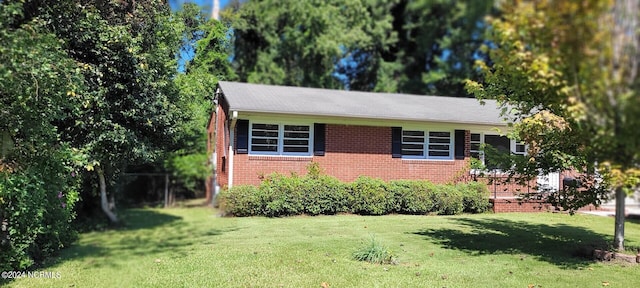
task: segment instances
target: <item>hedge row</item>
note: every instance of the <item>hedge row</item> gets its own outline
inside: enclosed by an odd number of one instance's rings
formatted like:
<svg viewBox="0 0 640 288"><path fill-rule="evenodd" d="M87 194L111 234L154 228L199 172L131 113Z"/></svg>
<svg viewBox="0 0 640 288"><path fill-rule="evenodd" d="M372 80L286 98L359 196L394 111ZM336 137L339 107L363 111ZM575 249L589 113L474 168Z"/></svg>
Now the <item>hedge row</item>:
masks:
<svg viewBox="0 0 640 288"><path fill-rule="evenodd" d="M273 217L306 214L311 215L345 213L351 213L363 215L381 215L393 213L423 215L428 214L451 215L463 213L480 213L489 210L489 192L486 185L475 182L454 185L436 184L427 181L401 180L387 182L377 179L362 176L351 183L344 183L328 175L298 176L284 176L280 174L271 174L259 186L243 185L222 191L220 195L220 206L225 214L237 216L264 216Z"/></svg>

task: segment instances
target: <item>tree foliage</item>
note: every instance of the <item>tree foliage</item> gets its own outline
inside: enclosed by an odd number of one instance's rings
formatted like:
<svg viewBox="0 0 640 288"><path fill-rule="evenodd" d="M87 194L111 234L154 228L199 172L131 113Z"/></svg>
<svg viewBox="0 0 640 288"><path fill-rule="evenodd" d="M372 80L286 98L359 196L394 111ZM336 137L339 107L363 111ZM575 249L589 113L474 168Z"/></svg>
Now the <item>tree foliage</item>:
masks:
<svg viewBox="0 0 640 288"><path fill-rule="evenodd" d="M473 67L474 59L487 58L479 49L483 42L484 17L495 12L493 1L464 2L448 0L434 1L430 0L414 1L399 0L391 1L367 0L345 1L292 1L286 4L269 1L249 1L237 6L237 12L232 18L234 37L234 66L241 81L286 85L331 88L345 88L354 90L396 92L458 96L467 96L463 83L464 79L480 80L481 74Z"/></svg>
<svg viewBox="0 0 640 288"><path fill-rule="evenodd" d="M568 187L560 194L552 194L551 201L572 211L588 204L598 205L607 197L610 188L618 190L616 201L624 203L625 192L637 188L639 183L638 173L640 134L638 128L640 98L637 94L637 27L628 24L637 22L638 2L627 3L620 1L579 1L581 2L540 0L504 2L503 17L491 20L492 28L488 37L494 46L490 53L493 66L479 61L479 68L483 71L486 83L468 82L466 87L480 98L496 98L504 106L504 116L515 122L515 137L529 143L529 160L516 162L514 172L533 178L541 172L574 170L582 175L579 184ZM615 240L617 248L622 249L622 242Z"/></svg>
<svg viewBox="0 0 640 288"><path fill-rule="evenodd" d="M183 120L178 127L178 139L179 147L167 161L167 165L174 175L181 179L186 189L194 191L202 188L205 180L211 173L211 168L207 164L208 157L206 149L207 126L213 109L213 98L218 80L234 80L235 76L229 58L231 48L228 24L212 19L207 19L203 12L195 4L186 4L173 16L173 21L182 33L183 42L181 46L183 50L180 54L189 53L194 53L184 60L184 71L175 76L174 81L179 89L180 98L177 105L183 116Z"/></svg>
<svg viewBox="0 0 640 288"><path fill-rule="evenodd" d="M384 91L397 84L397 91L406 93L440 95L459 97L467 96L464 86L464 79L481 80L481 74L473 67L475 59L486 59L486 55L478 49L485 43L483 32L486 28L485 17L496 13L493 1L434 1L430 0L410 1L402 0L389 11L393 17L393 31L399 39L386 51L381 51L382 64L386 67L377 78L388 80L377 84L376 90Z"/></svg>
<svg viewBox="0 0 640 288"><path fill-rule="evenodd" d="M4 271L25 269L71 243L76 238L70 222L75 218L74 206L78 199L79 182L77 177L78 168L75 161L79 154L66 143L60 141L60 132L56 124L67 116L67 111L79 103L74 92L83 87L82 75L76 70L76 65L63 51L61 42L46 29L46 23L40 19L27 19L29 13L28 6L20 2L0 2L0 46L0 131L2 151L0 155L0 252L0 270Z"/></svg>
<svg viewBox="0 0 640 288"><path fill-rule="evenodd" d="M239 10L232 17L234 53L233 57L234 67L241 81L258 83L331 88L340 88L342 85L334 75L334 68L339 59L346 57L353 52L363 52L376 51L376 46L384 46L384 42L393 41L395 36L391 34L391 20L389 16L372 15L373 10L382 11L380 1L362 1L358 0L340 1L248 1L239 6Z"/></svg>

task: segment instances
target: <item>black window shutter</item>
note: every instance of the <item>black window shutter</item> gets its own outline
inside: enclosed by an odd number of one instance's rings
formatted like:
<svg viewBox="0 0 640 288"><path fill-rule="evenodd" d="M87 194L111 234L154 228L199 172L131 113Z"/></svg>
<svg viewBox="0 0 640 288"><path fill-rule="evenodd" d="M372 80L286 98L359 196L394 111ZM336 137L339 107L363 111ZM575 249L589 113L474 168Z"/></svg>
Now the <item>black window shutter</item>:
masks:
<svg viewBox="0 0 640 288"><path fill-rule="evenodd" d="M247 120L237 120L236 126L237 136L237 145L236 149L238 154L246 154L248 153L249 131L249 121Z"/></svg>
<svg viewBox="0 0 640 288"><path fill-rule="evenodd" d="M402 156L402 128L400 127L392 127L392 157L395 158L401 158Z"/></svg>
<svg viewBox="0 0 640 288"><path fill-rule="evenodd" d="M454 148L455 155L455 159L464 159L465 157L465 130L455 130L455 139L454 137L455 145L455 150Z"/></svg>
<svg viewBox="0 0 640 288"><path fill-rule="evenodd" d="M314 149L313 154L316 156L324 156L325 154L325 134L326 124L315 123L314 126Z"/></svg>

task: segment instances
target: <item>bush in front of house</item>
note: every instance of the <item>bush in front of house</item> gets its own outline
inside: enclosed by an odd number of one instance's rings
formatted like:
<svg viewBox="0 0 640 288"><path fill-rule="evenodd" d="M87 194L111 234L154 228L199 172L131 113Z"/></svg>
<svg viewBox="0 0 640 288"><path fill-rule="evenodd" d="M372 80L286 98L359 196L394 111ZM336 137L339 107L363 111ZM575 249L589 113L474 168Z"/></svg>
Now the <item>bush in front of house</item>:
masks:
<svg viewBox="0 0 640 288"><path fill-rule="evenodd" d="M349 199L350 211L353 213L363 215L381 215L388 214L393 212L392 208L394 205L393 193L389 193L389 185L385 182L379 179L361 176L350 184Z"/></svg>
<svg viewBox="0 0 640 288"><path fill-rule="evenodd" d="M439 215L454 215L462 213L464 210L463 196L463 192L453 185L437 185L434 202L436 203L435 208L435 212Z"/></svg>
<svg viewBox="0 0 640 288"><path fill-rule="evenodd" d="M227 214L234 215L239 217L263 215L264 208L263 201L260 190L256 186L248 185L240 185L227 190L223 190L220 195L220 208Z"/></svg>
<svg viewBox="0 0 640 288"><path fill-rule="evenodd" d="M468 183L461 183L456 185L456 188L460 191L462 191L463 197L463 202L464 212L469 213L482 213L487 211L492 207L488 200L490 195L490 192L487 187L486 184L477 182L470 182Z"/></svg>
<svg viewBox="0 0 640 288"><path fill-rule="evenodd" d="M263 215L270 217L298 215L304 213L303 192L304 194L306 183L303 178L296 175L286 176L276 173L266 176L259 186L260 193L263 203Z"/></svg>
<svg viewBox="0 0 640 288"><path fill-rule="evenodd" d="M327 215L331 215L339 213L350 212L349 206L349 192L348 185L331 176L324 175L320 175L316 177L305 177L303 189L303 204L305 214L312 215L318 215L322 214Z"/></svg>
<svg viewBox="0 0 640 288"><path fill-rule="evenodd" d="M393 212L396 213L402 214L425 215L435 211L436 205L435 199L437 199L437 185L425 180L420 181L414 180L394 180L389 183L389 189L393 194L395 199Z"/></svg>
<svg viewBox="0 0 640 288"><path fill-rule="evenodd" d="M221 208L225 214L237 216L262 216L275 217L305 214L310 215L330 215L343 212L365 215L382 215L391 213L421 215L433 214L444 215L453 215L463 213L482 213L489 209L489 192L485 184L475 182L455 184L435 184L425 180L398 180L386 182L379 179L362 176L350 183L344 183L331 176L312 173L303 176L293 175L287 176L275 173L265 177L259 187L247 185L235 186L231 189L223 190L220 195Z"/></svg>

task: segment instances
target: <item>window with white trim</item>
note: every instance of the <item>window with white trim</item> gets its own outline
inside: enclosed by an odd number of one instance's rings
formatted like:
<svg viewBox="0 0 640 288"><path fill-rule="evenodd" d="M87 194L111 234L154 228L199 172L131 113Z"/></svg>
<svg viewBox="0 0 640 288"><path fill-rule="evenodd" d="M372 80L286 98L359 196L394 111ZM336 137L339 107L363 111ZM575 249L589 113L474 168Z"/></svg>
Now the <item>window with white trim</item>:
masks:
<svg viewBox="0 0 640 288"><path fill-rule="evenodd" d="M527 153L527 147L524 143L516 141L512 141L513 144L512 151L513 154L525 156Z"/></svg>
<svg viewBox="0 0 640 288"><path fill-rule="evenodd" d="M435 159L446 160L453 159L453 139L451 131L431 131L409 130L402 130L402 157L410 159Z"/></svg>
<svg viewBox="0 0 640 288"><path fill-rule="evenodd" d="M250 153L261 155L284 155L307 156L311 155L312 147L312 125L299 125L275 123L263 123L255 122L250 124Z"/></svg>
<svg viewBox="0 0 640 288"><path fill-rule="evenodd" d="M521 142L510 139L505 136L501 136L493 134L477 133L471 133L470 146L471 144L470 151L471 157L481 160L484 165L485 163L485 153L482 149L483 144L490 145L494 148L499 151L505 152L509 152L513 154L525 156L527 152L527 145Z"/></svg>
<svg viewBox="0 0 640 288"><path fill-rule="evenodd" d="M483 158L483 152L481 146L483 142L482 139L482 135L478 133L471 133L470 138L470 156L477 159L482 160Z"/></svg>

